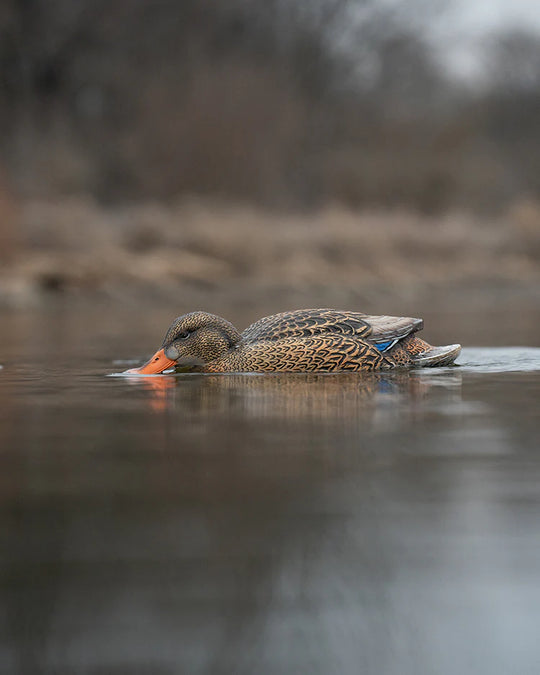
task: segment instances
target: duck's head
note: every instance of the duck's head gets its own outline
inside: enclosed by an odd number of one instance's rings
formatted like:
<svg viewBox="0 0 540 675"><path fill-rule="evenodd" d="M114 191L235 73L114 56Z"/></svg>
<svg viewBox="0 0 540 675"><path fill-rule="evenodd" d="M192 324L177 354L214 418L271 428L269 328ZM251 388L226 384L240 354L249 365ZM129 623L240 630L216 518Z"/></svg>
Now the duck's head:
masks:
<svg viewBox="0 0 540 675"><path fill-rule="evenodd" d="M161 373L172 366L178 365L195 369L201 367L205 364L218 358L237 345L241 339L240 334L232 324L221 317L204 312L192 312L176 318L167 331L161 347L143 366L127 371L132 373L149 374Z"/></svg>

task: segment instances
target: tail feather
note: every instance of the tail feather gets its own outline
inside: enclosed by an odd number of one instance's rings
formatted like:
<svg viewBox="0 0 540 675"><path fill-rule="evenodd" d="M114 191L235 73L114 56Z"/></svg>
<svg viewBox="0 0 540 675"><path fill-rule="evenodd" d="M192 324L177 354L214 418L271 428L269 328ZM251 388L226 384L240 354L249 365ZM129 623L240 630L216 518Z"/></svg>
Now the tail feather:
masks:
<svg viewBox="0 0 540 675"><path fill-rule="evenodd" d="M397 317L385 315L378 316L370 315L363 315L363 319L370 325L371 329L369 340L374 343L381 343L401 339L411 334L421 330L423 326L423 319L408 317Z"/></svg>
<svg viewBox="0 0 540 675"><path fill-rule="evenodd" d="M423 367L446 366L452 364L459 355L461 351L461 345L457 344L442 346L429 346L429 349L419 354L413 355L411 361L413 365Z"/></svg>

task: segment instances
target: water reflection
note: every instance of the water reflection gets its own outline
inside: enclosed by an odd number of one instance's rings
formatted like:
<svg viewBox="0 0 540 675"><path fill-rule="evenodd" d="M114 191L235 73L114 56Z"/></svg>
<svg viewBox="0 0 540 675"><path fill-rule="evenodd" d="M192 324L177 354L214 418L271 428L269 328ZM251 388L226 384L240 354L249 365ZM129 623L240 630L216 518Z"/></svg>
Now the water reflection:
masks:
<svg viewBox="0 0 540 675"><path fill-rule="evenodd" d="M326 422L341 426L360 424L365 428L373 428L390 423L393 418L406 414L416 416L422 412L422 403L432 390L438 389L437 404L443 410L460 399L461 376L457 369L446 369L445 373L437 376L419 371L398 371L391 373L356 374L344 373L275 374L271 375L245 374L206 375L200 374L140 377L129 376L125 378L128 384L140 388L147 393L150 407L155 411L178 410L192 414L265 421Z"/></svg>

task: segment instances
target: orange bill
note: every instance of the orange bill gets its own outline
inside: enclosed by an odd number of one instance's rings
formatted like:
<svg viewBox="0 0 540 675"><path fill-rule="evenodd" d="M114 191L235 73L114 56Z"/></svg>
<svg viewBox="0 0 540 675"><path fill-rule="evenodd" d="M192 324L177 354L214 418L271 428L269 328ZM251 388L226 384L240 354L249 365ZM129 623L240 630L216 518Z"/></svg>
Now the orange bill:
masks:
<svg viewBox="0 0 540 675"><path fill-rule="evenodd" d="M142 374L156 374L161 373L165 370L175 365L175 361L167 358L163 349L160 349L151 357L147 363L138 368L133 368L126 371L127 373Z"/></svg>

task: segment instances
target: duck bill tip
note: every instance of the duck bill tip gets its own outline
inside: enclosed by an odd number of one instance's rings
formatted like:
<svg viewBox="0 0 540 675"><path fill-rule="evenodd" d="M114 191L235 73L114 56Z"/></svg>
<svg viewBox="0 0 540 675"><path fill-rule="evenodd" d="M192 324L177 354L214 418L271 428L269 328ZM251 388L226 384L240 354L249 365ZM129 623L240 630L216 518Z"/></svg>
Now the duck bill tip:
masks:
<svg viewBox="0 0 540 675"><path fill-rule="evenodd" d="M155 374L159 374L177 363L173 360L169 359L165 354L164 349L160 349L144 364L138 368L134 368L124 371L128 374L140 374L144 375Z"/></svg>

